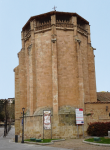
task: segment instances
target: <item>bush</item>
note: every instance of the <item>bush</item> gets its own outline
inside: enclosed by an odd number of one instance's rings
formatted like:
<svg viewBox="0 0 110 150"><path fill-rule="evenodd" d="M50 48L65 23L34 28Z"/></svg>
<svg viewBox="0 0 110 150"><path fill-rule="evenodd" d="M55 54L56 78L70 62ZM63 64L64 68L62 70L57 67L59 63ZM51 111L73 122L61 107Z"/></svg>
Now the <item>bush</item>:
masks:
<svg viewBox="0 0 110 150"><path fill-rule="evenodd" d="M87 128L87 133L91 136L107 136L108 135L108 131L110 131L110 122L105 122L107 123L101 122L97 122L93 123L90 123L88 129Z"/></svg>

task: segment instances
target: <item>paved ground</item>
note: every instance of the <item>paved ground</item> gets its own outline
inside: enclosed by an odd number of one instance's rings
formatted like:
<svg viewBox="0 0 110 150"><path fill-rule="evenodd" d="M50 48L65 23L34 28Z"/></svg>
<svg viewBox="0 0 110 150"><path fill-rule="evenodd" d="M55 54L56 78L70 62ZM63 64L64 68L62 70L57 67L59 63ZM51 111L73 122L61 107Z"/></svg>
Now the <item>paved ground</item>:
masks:
<svg viewBox="0 0 110 150"><path fill-rule="evenodd" d="M4 127L0 127L0 138L2 136L4 131Z"/></svg>
<svg viewBox="0 0 110 150"><path fill-rule="evenodd" d="M3 136L0 136L0 150L69 150L67 149L76 150L110 150L110 147L99 146L91 145L83 143L82 144L83 139L70 139L63 141L59 142L55 142L54 144L46 146L35 145L27 144L16 143L12 142L12 140L10 139L14 138L14 129L13 127L6 138L3 138ZM0 128L0 135L3 135L3 128Z"/></svg>
<svg viewBox="0 0 110 150"><path fill-rule="evenodd" d="M11 142L10 138L11 139L14 138L14 128L12 128L8 134L9 135L5 138L4 139L2 135L0 138L0 150L68 150L68 149L53 147L43 146L35 145L27 144L17 143Z"/></svg>
<svg viewBox="0 0 110 150"><path fill-rule="evenodd" d="M110 147L98 146L87 144L86 144L82 142L84 139L69 139L64 141L58 142L54 142L54 144L53 145L49 145L49 147L59 147L66 148L74 150L110 150Z"/></svg>

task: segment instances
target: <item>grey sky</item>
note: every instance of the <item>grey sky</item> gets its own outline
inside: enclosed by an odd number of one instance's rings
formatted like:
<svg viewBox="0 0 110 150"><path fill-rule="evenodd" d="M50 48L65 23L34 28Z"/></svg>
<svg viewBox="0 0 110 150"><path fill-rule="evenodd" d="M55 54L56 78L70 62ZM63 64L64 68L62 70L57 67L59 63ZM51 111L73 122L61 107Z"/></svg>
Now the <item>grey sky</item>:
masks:
<svg viewBox="0 0 110 150"><path fill-rule="evenodd" d="M94 51L95 57L96 82L97 90L98 91L109 91L110 93L110 67L109 69L110 61L110 49L109 45L110 37L110 16L109 18L110 12L110 0L54 0L56 1L50 0L0 0L0 98L6 98L13 97L15 96L14 83L14 74L13 69L18 65L18 61L17 54L20 51L21 47L21 32L22 28L27 21L31 16L37 15L48 12L53 10L54 5L57 6L57 11L71 12L75 12L87 20L88 20L91 26L91 38L92 46L97 49Z"/></svg>

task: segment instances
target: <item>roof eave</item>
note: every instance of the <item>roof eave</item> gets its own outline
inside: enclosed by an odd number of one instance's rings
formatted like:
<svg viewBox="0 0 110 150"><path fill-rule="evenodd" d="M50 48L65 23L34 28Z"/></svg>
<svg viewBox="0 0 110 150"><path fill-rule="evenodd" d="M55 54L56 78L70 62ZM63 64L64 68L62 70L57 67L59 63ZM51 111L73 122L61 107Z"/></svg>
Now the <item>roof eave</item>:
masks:
<svg viewBox="0 0 110 150"><path fill-rule="evenodd" d="M54 11L50 11L52 12L49 12L42 14L30 17L30 18L23 27L22 30L23 31L29 22L35 19L35 18L39 18L39 17L48 15L61 14L68 14L72 16L76 16L80 18L82 20L87 24L89 24L89 22L82 17L76 13L64 12Z"/></svg>

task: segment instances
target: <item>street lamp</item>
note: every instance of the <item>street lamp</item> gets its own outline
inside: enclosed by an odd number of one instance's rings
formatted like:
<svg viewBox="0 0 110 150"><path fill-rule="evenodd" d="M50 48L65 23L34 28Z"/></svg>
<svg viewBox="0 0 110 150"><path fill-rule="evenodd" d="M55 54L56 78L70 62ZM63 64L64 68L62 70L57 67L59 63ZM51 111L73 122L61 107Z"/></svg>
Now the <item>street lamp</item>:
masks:
<svg viewBox="0 0 110 150"><path fill-rule="evenodd" d="M22 115L23 113L22 125L22 139L21 143L24 143L24 114L25 108L23 106L22 111L23 111Z"/></svg>

